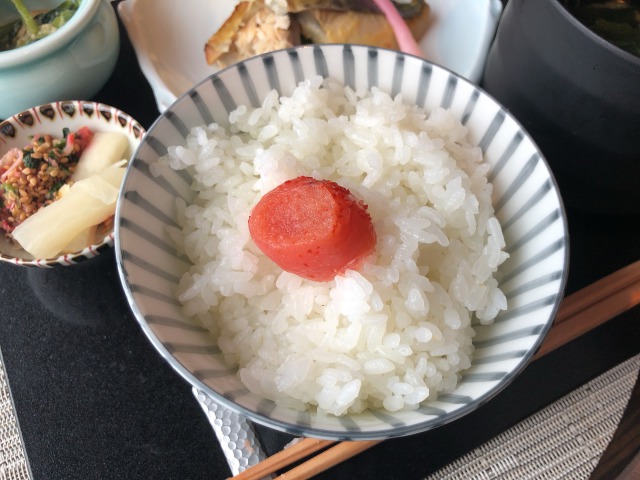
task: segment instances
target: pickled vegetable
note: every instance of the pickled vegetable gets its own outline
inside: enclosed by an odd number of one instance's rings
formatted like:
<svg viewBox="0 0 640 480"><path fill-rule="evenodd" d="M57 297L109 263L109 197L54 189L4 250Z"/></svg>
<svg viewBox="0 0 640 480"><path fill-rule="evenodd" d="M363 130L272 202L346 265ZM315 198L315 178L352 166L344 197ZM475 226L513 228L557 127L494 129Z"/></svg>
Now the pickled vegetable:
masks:
<svg viewBox="0 0 640 480"><path fill-rule="evenodd" d="M74 183L62 198L41 209L15 228L12 235L15 240L28 252L36 258L51 258L61 253L78 235L91 226L100 224L114 214L120 187L126 170L125 165L127 161L119 161L102 172Z"/></svg>
<svg viewBox="0 0 640 480"><path fill-rule="evenodd" d="M72 178L73 181L78 181L101 172L113 164L123 159L128 145L128 140L125 134L117 132L97 132L80 158Z"/></svg>

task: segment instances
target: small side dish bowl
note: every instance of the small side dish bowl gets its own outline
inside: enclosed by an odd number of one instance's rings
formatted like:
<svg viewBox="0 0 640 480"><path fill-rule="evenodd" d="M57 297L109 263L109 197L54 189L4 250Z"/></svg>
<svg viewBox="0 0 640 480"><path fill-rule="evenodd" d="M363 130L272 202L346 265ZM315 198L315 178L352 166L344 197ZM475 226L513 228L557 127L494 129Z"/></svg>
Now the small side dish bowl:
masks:
<svg viewBox="0 0 640 480"><path fill-rule="evenodd" d="M76 131L84 126L95 132L118 132L126 136L127 146L122 158L129 160L138 146L145 132L142 126L130 116L114 107L91 101L62 101L40 105L21 112L0 123L0 157L13 148L23 149L35 135L49 134L56 138L61 137L63 129L67 128L71 131ZM96 234L96 242L79 251L60 255L55 258L35 258L4 236L0 241L0 260L17 265L36 267L50 267L71 265L94 257L113 245L113 227L111 226Z"/></svg>
<svg viewBox="0 0 640 480"><path fill-rule="evenodd" d="M82 0L76 12L61 28L49 35L28 45L0 52L0 119L7 118L13 114L33 106L62 99L90 98L101 89L112 73L119 55L120 39L116 15L110 3L105 0ZM61 2L50 0L36 2L27 0L24 3L29 7L48 10L56 7ZM3 2L0 6L3 22L17 16L17 12L9 7L10 2Z"/></svg>
<svg viewBox="0 0 640 480"><path fill-rule="evenodd" d="M407 435L435 428L473 411L506 387L525 368L550 328L561 299L567 275L568 249L567 225L563 206L553 177L541 153L515 119L493 99L470 82L444 68L412 56L388 50L349 45L318 45L280 51L252 58L221 71L195 86L162 114L143 139L127 171L116 212L115 227L116 256L122 284L136 318L155 348L180 375L210 398L268 427L301 435L337 439L378 439ZM469 368L462 373L455 388L411 409L366 410L362 413L339 416L299 410L250 392L239 378L238 367L226 364L224 351L207 328L182 308L176 293L183 274L191 267L189 259L175 250L175 227L180 224L179 212L194 199L191 172L158 167L158 160L166 155L170 146L186 146L190 130L201 125L229 125L229 114L242 104L252 108L274 100L273 90L288 97L300 82L320 76L357 89L377 88L409 104L430 110L448 109L468 130L468 140L479 147L476 151L488 164L488 178L493 184L492 204L503 230L508 258L496 272L508 306L491 325L475 324L474 352ZM221 179L220 189L237 188L237 178ZM221 255L214 249L210 274ZM237 318L239 330L245 318Z"/></svg>

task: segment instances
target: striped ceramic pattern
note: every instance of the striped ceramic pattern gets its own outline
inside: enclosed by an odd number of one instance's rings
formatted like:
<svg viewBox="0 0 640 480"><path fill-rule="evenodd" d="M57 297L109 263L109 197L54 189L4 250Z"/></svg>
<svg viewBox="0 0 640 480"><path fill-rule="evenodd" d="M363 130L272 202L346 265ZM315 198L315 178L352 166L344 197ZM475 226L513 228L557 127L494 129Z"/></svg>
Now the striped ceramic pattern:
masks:
<svg viewBox="0 0 640 480"><path fill-rule="evenodd" d="M127 136L129 145L127 155L132 155L145 132L144 128L133 118L116 108L98 102L75 100L43 104L16 114L4 121L0 122L0 156L13 147L22 148L29 142L29 138L37 134L49 134L60 137L63 128L68 128L73 131L85 126L95 131L114 131L122 133ZM0 260L20 266L50 268L60 266L70 266L93 258L112 247L114 242L113 229L106 229L95 243L78 252L64 254L52 259L34 258L22 249L17 247L7 239L0 239Z"/></svg>
<svg viewBox="0 0 640 480"><path fill-rule="evenodd" d="M518 123L494 100L471 83L438 66L398 52L358 46L331 45L302 47L259 56L224 70L195 86L160 117L142 142L127 173L116 216L116 250L120 274L132 308L143 329L157 349L184 378L217 401L271 427L293 433L334 438L366 439L405 435L439 426L475 409L505 387L526 364L548 330L557 309L566 279L568 251L565 215L556 185L542 156ZM312 413L291 411L250 394L237 379L236 370L225 364L219 349L204 329L182 314L174 292L182 272L189 268L188 260L177 255L165 233L165 225L176 225L173 210L175 197L191 200L189 174L169 171L155 178L148 167L172 145L184 145L190 127L214 121L225 124L228 113L243 103L257 107L271 88L288 95L300 80L317 75L330 76L353 87L378 87L394 95L401 93L405 101L431 109L439 105L453 110L470 131L471 140L479 144L492 168L497 216L502 223L510 259L499 270L509 307L492 326L478 327L476 339L477 355L455 391L412 411L394 413L378 411L340 418L321 418Z"/></svg>

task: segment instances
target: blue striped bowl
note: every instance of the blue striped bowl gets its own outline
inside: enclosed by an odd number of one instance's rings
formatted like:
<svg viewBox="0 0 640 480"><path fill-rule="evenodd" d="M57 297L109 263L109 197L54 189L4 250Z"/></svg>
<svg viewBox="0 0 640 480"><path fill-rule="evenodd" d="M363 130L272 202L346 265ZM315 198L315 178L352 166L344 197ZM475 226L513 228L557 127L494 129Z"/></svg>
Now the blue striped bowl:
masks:
<svg viewBox="0 0 640 480"><path fill-rule="evenodd" d="M212 75L176 101L152 126L134 156L125 179L116 214L115 241L118 266L125 292L141 327L160 353L184 379L219 403L271 428L302 435L339 439L376 439L406 435L434 428L469 413L505 388L529 362L551 325L561 299L567 273L568 250L567 227L563 205L548 165L526 132L509 113L475 85L438 66L398 52L360 46L332 45L302 47L255 57ZM288 95L301 80L317 75L330 76L353 87L378 87L394 95L401 92L405 101L431 109L437 106L449 107L469 129L471 140L480 145L491 168L490 178L494 184L494 204L504 232L510 259L500 267L501 285L508 299L508 308L491 326L478 326L475 341L476 350L471 368L463 375L455 391L426 404L416 411L389 412L375 411L338 418L294 411L249 393L239 381L236 370L225 363L215 342L204 328L183 315L174 293L180 276L189 266L182 257L177 256L165 231L166 225L175 225L174 198L191 199L190 180L183 172L170 172L155 178L149 167L173 145L184 145L189 128L214 121L225 124L229 112L242 104L257 106L272 88Z"/></svg>

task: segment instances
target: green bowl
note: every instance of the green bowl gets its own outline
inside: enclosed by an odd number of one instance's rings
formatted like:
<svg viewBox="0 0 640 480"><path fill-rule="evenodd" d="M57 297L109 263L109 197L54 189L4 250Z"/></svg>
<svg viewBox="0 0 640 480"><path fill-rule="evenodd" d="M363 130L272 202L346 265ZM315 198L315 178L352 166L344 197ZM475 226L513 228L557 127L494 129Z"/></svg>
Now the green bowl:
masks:
<svg viewBox="0 0 640 480"><path fill-rule="evenodd" d="M53 101L83 98L91 98L106 82L113 71L118 57L120 40L116 16L111 4L105 0L83 0L73 17L62 27L52 34L31 44L11 50L0 52L0 118L8 118L17 113L31 107ZM9 2L1 2L0 7L0 17L7 20L17 15L10 7ZM38 2L26 1L27 6L38 4L38 8L54 8L60 2L47 0Z"/></svg>

